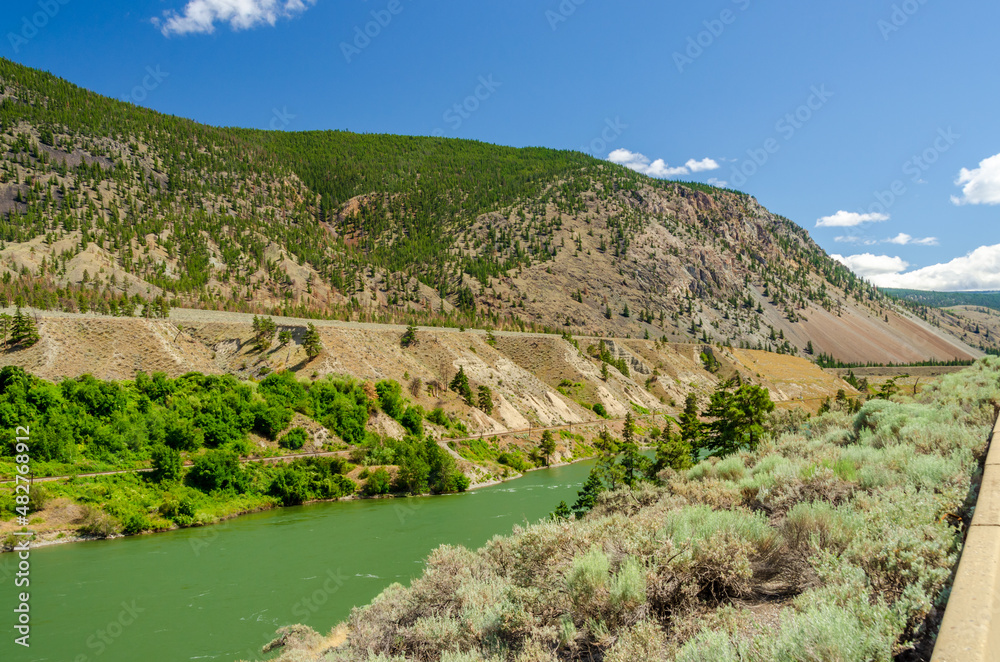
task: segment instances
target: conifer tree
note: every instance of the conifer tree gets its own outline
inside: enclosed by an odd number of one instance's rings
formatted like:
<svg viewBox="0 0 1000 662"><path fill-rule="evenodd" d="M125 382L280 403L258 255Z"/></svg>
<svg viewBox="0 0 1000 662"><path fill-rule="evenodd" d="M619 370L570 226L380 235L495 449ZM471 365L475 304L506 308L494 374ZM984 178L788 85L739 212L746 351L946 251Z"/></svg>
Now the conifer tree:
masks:
<svg viewBox="0 0 1000 662"><path fill-rule="evenodd" d="M470 406L474 406L473 395L467 376L464 371L464 367L460 366L459 371L449 385L449 388L462 396L466 403Z"/></svg>
<svg viewBox="0 0 1000 662"><path fill-rule="evenodd" d="M34 321L32 317L22 312L21 308L17 306L13 319L11 333L11 343L14 345L21 345L25 347L29 347L36 343L39 339L39 335Z"/></svg>
<svg viewBox="0 0 1000 662"><path fill-rule="evenodd" d="M323 348L318 330L314 324L309 323L305 334L303 338L303 346L307 354L311 358L317 356L321 353Z"/></svg>

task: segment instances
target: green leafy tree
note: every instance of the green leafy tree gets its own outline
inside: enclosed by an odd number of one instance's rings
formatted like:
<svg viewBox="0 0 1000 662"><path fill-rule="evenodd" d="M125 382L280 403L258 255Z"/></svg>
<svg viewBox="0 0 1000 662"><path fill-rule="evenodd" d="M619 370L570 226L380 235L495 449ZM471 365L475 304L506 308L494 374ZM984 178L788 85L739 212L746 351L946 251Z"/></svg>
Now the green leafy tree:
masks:
<svg viewBox="0 0 1000 662"><path fill-rule="evenodd" d="M423 427L424 411L422 407L418 406L407 406L399 421L402 426L412 435L420 438L423 434Z"/></svg>
<svg viewBox="0 0 1000 662"><path fill-rule="evenodd" d="M278 333L278 341L282 347L288 344L292 339L292 334L290 330L284 329Z"/></svg>
<svg viewBox="0 0 1000 662"><path fill-rule="evenodd" d="M210 450L198 458L187 475L188 483L204 492L227 491L239 494L245 493L249 487L249 480L235 453L225 450Z"/></svg>
<svg viewBox="0 0 1000 662"><path fill-rule="evenodd" d="M624 480L624 471L622 466L617 463L617 457L620 451L618 440L613 438L608 430L603 428L594 444L598 451L596 471L602 482L614 491Z"/></svg>
<svg viewBox="0 0 1000 662"><path fill-rule="evenodd" d="M182 463L181 456L179 452L165 445L158 445L151 451L152 469L151 476L155 482L159 483L176 481L180 478L182 471Z"/></svg>
<svg viewBox="0 0 1000 662"><path fill-rule="evenodd" d="M573 512L563 499L558 505L554 512L552 514L552 519L557 520L567 520L573 516Z"/></svg>

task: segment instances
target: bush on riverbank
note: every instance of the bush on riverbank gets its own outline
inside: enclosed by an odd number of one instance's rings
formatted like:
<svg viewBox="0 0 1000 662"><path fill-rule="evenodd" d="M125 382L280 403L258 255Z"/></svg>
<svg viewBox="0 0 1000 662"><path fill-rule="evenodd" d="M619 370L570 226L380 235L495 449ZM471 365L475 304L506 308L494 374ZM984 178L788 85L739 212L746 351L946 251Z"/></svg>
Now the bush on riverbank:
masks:
<svg viewBox="0 0 1000 662"><path fill-rule="evenodd" d="M590 514L580 520L553 520L516 528L511 536L499 536L476 552L445 545L431 554L424 574L407 588L394 583L368 606L355 609L349 620L349 643L320 659L342 662L385 660L749 660L887 660L918 642L933 639L931 613L941 608L942 592L958 554L961 535L954 515L968 516L964 508L992 420L990 401L1000 389L1000 359L985 359L965 372L946 376L914 399L897 396L890 401L869 401L856 416L833 411L775 439L763 438L756 450L704 461L687 471L662 471L660 484L602 493Z"/></svg>
<svg viewBox="0 0 1000 662"><path fill-rule="evenodd" d="M359 460L372 465L399 465L394 484L373 486L378 492L437 493L463 491L469 484L446 451L421 436L423 409L407 405L396 382L382 381L370 389L356 380L329 377L306 385L289 372L271 374L258 384L240 382L232 376L213 376L190 373L176 379L139 373L134 381L108 382L85 376L52 384L14 367L0 369L0 418L6 427L0 430L0 473L13 473L14 429L19 425L31 428L30 454L34 476L90 470L118 470L152 466L152 473L73 479L52 487L54 493L87 507L77 526L92 535L106 536L210 522L239 512L353 495L358 486L345 475L353 466L339 458L301 458L289 464L243 464L241 457L267 450L249 443L252 430L290 450L302 449L311 437L307 430L298 426L283 434L296 414L314 418L340 437L355 444ZM399 440L380 437L366 429L370 415L380 406L399 419L413 435ZM8 488L0 489L0 519L14 517L15 500ZM182 463L185 454L194 464L185 473Z"/></svg>

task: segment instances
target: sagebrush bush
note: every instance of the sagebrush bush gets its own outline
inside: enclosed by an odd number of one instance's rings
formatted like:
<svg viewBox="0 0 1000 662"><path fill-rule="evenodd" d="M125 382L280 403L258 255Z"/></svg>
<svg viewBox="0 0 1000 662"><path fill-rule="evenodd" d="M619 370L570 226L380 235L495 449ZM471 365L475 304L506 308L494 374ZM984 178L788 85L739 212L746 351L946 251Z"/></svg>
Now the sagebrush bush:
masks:
<svg viewBox="0 0 1000 662"><path fill-rule="evenodd" d="M790 431L762 443L755 452L703 460L688 471L664 473L665 484L603 493L592 513L576 521L559 520L515 527L511 535L496 537L477 552L444 545L429 557L425 573L408 588L392 585L368 606L354 610L349 622L349 643L326 658L344 662L442 659L451 662L525 662L559 660L676 660L680 662L883 661L902 651L936 603L943 602L943 588L959 554L960 534L947 515L961 514L992 418L991 398L997 398L1000 358L990 358L963 372L946 376L916 396L870 401L854 416L835 410L790 428L791 419L778 421ZM761 625L754 609L736 610L732 605L780 605L780 617Z"/></svg>

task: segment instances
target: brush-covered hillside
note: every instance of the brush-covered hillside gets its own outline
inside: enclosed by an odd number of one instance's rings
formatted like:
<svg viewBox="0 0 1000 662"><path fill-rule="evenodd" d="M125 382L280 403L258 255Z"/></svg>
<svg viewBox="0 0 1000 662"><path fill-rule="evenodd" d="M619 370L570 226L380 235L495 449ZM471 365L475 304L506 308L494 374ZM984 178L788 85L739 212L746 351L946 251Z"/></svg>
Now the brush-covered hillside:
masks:
<svg viewBox="0 0 1000 662"><path fill-rule="evenodd" d="M800 226L768 211L747 194L699 185L655 180L576 152L503 147L471 141L333 132L288 133L211 127L100 96L50 75L0 58L0 299L40 308L124 315L163 315L166 305L376 322L410 322L523 330L556 329L576 334L723 343L795 354L811 349L845 361L897 362L977 357L979 351L910 314L826 255Z"/></svg>

